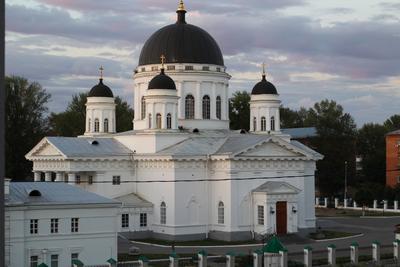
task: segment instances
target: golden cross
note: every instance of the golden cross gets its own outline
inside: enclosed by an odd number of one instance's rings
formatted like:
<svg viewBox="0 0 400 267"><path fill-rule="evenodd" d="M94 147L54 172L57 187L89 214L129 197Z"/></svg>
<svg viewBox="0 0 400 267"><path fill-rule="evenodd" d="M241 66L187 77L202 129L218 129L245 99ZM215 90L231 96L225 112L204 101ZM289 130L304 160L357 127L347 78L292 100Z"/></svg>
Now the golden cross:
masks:
<svg viewBox="0 0 400 267"><path fill-rule="evenodd" d="M100 71L100 78L103 79L103 71L104 69L102 65L99 69Z"/></svg>
<svg viewBox="0 0 400 267"><path fill-rule="evenodd" d="M180 0L179 6L178 7L178 11L185 11L185 8L183 0Z"/></svg>
<svg viewBox="0 0 400 267"><path fill-rule="evenodd" d="M162 68L164 68L164 64L166 59L166 57L162 54L160 58L161 60Z"/></svg>

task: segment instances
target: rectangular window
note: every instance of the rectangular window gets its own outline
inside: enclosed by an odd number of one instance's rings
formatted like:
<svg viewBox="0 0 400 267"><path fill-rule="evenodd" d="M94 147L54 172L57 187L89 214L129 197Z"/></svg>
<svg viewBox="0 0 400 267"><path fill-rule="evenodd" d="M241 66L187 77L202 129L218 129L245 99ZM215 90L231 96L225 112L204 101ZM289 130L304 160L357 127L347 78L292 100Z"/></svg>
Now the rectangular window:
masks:
<svg viewBox="0 0 400 267"><path fill-rule="evenodd" d="M209 71L209 69L210 71L209 66L203 66L202 69L204 71Z"/></svg>
<svg viewBox="0 0 400 267"><path fill-rule="evenodd" d="M81 176L80 175L76 175L75 178L75 182L76 184L80 184L81 182Z"/></svg>
<svg viewBox="0 0 400 267"><path fill-rule="evenodd" d="M58 267L59 265L58 266L59 257L56 253L55 255L51 255L51 262L50 267Z"/></svg>
<svg viewBox="0 0 400 267"><path fill-rule="evenodd" d="M112 180L112 184L115 185L120 185L121 181L121 180L120 176L113 176Z"/></svg>
<svg viewBox="0 0 400 267"><path fill-rule="evenodd" d="M221 68L219 67L217 67L216 70L217 72L221 72Z"/></svg>
<svg viewBox="0 0 400 267"><path fill-rule="evenodd" d="M145 72L145 68L143 66L141 69L141 72Z"/></svg>
<svg viewBox="0 0 400 267"><path fill-rule="evenodd" d="M54 218L52 219L51 220L51 233L58 233L58 224L59 222L58 218Z"/></svg>
<svg viewBox="0 0 400 267"><path fill-rule="evenodd" d="M72 261L73 260L74 260L77 259L75 260L79 259L79 253L71 253L71 266L73 266Z"/></svg>
<svg viewBox="0 0 400 267"><path fill-rule="evenodd" d="M128 228L129 226L129 214L122 214L121 219L121 224L122 228Z"/></svg>
<svg viewBox="0 0 400 267"><path fill-rule="evenodd" d="M38 234L38 219L31 219L30 222L30 234Z"/></svg>
<svg viewBox="0 0 400 267"><path fill-rule="evenodd" d="M258 214L258 225L264 225L264 206L259 205L257 206Z"/></svg>
<svg viewBox="0 0 400 267"><path fill-rule="evenodd" d="M175 65L168 65L167 68L167 70L175 70Z"/></svg>
<svg viewBox="0 0 400 267"><path fill-rule="evenodd" d="M140 213L140 227L147 227L147 213Z"/></svg>
<svg viewBox="0 0 400 267"><path fill-rule="evenodd" d="M185 66L185 70L194 70L194 67L189 65L190 66Z"/></svg>
<svg viewBox="0 0 400 267"><path fill-rule="evenodd" d="M38 265L38 256L31 256L30 259L30 267L37 267Z"/></svg>
<svg viewBox="0 0 400 267"><path fill-rule="evenodd" d="M93 184L93 177L94 176L90 175L88 177L88 184Z"/></svg>
<svg viewBox="0 0 400 267"><path fill-rule="evenodd" d="M71 232L74 233L78 232L79 230L79 218L71 218Z"/></svg>
<svg viewBox="0 0 400 267"><path fill-rule="evenodd" d="M153 71L158 71L158 66L152 66L151 69Z"/></svg>

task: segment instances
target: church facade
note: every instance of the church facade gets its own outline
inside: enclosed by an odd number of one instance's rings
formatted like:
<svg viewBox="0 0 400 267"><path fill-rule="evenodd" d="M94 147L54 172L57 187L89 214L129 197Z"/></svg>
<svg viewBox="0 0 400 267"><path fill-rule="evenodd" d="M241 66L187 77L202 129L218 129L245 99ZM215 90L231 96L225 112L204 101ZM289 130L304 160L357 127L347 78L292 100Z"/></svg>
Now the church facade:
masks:
<svg viewBox="0 0 400 267"><path fill-rule="evenodd" d="M144 45L134 77L134 102L135 114L132 131L115 133L115 105L112 90L101 80L88 94L85 133L78 137L45 137L25 157L33 162L34 181L71 183L84 189L122 202L119 218L122 231L134 238L149 237L178 240L210 238L225 240L248 239L269 233L283 234L309 230L315 227L314 196L314 174L317 162L322 156L283 133L280 128L279 106L280 102L277 90L273 84L267 81L265 73L252 90L251 103L250 132L229 130L228 92L230 75L226 71L221 51L216 41L204 30L186 22L186 12L182 0L177 9L177 22L155 32Z"/></svg>

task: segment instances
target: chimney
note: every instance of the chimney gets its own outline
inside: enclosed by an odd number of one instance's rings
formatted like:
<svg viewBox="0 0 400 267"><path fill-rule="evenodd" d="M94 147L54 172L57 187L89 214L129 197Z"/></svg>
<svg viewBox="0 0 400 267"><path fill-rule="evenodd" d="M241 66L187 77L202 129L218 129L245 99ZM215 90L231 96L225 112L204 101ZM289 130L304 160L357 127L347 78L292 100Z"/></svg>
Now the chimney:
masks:
<svg viewBox="0 0 400 267"><path fill-rule="evenodd" d="M7 199L8 199L9 195L9 190L10 192L9 186L10 188L10 183L11 179L7 178L4 178L4 198Z"/></svg>

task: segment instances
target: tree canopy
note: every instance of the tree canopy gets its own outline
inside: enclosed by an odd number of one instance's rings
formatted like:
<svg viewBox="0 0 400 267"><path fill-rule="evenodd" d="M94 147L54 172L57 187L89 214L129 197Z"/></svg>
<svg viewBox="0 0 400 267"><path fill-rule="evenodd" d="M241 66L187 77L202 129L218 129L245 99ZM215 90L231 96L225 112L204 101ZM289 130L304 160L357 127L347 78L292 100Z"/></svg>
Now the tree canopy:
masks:
<svg viewBox="0 0 400 267"><path fill-rule="evenodd" d="M244 129L248 132L250 125L250 94L246 91L236 91L233 95L229 102L229 110L230 128L233 130L237 130Z"/></svg>
<svg viewBox="0 0 400 267"><path fill-rule="evenodd" d="M51 113L49 119L50 129L52 135L63 136L68 136L72 137L82 135L85 131L85 121L86 107L87 93L80 93L72 96L72 101L67 105L66 111L59 113ZM115 98L116 108L116 128L117 132L127 131L132 129L133 109L129 106L127 102L122 100L119 96Z"/></svg>
<svg viewBox="0 0 400 267"><path fill-rule="evenodd" d="M17 76L6 76L5 81L6 99L5 103L6 121L5 119L6 144L5 148L6 152L6 176L15 180L24 180L32 176L32 164L25 159L25 155L44 137L48 130L47 126L46 117L48 110L47 106L50 96L42 86L36 82L30 82L25 78Z"/></svg>

